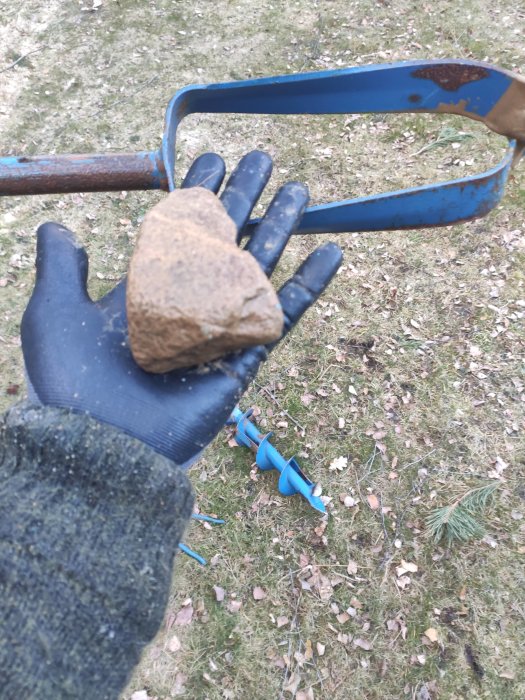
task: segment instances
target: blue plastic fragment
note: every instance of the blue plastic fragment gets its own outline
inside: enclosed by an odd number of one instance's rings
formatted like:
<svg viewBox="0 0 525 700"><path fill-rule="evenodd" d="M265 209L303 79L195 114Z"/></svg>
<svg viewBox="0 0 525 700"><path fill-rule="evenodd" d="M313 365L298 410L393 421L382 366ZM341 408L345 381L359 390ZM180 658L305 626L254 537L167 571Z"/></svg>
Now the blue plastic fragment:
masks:
<svg viewBox="0 0 525 700"><path fill-rule="evenodd" d="M196 514L194 513L191 518L199 521L206 522L214 524L225 524L225 521L223 519L215 518L213 517L200 514Z"/></svg>
<svg viewBox="0 0 525 700"><path fill-rule="evenodd" d="M203 566L206 566L207 562L203 557L182 543L179 543L179 549L184 553L194 559Z"/></svg>
<svg viewBox="0 0 525 700"><path fill-rule="evenodd" d="M179 543L179 549L184 553L194 559L203 566L207 565L207 560L183 543ZM191 517L195 520L206 522L214 524L225 524L225 520L201 514L194 513Z"/></svg>

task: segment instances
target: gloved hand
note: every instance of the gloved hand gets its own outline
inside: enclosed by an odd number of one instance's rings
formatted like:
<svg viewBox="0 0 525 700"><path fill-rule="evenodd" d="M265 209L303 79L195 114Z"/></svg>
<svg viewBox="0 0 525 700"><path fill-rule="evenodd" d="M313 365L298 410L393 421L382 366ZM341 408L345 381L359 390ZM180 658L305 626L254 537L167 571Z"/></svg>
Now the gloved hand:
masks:
<svg viewBox="0 0 525 700"><path fill-rule="evenodd" d="M180 465L189 462L215 437L266 357L268 348L260 346L229 355L220 362L201 368L182 369L161 375L145 373L133 360L128 342L124 280L96 303L87 294L88 257L69 230L56 223L46 223L38 228L35 288L22 320L21 335L26 372L33 391L42 404L84 412L137 438ZM306 187L290 182L279 190L246 246L268 276L272 273L289 238L300 220L308 199ZM284 336L327 286L342 261L341 251L334 243L328 243L314 251L278 293L285 319ZM266 154L254 151L243 158L224 189L221 199L240 234L271 174L272 162ZM216 154L205 154L194 162L182 186L203 186L217 193L224 177L224 162Z"/></svg>

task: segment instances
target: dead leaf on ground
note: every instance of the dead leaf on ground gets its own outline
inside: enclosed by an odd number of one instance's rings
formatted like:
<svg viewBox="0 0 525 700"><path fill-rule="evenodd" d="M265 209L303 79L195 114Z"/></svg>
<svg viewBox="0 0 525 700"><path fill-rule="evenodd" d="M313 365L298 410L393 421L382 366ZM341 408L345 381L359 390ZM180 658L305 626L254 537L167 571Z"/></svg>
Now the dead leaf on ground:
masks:
<svg viewBox="0 0 525 700"><path fill-rule="evenodd" d="M216 601L221 603L224 599L225 595L225 591L222 587L218 586L213 586L213 589L215 593Z"/></svg>
<svg viewBox="0 0 525 700"><path fill-rule="evenodd" d="M317 653L320 657L324 655L326 649L326 645L319 642L317 642L316 645Z"/></svg>
<svg viewBox="0 0 525 700"><path fill-rule="evenodd" d="M277 627L280 628L288 624L289 620L285 615L277 617L276 624L277 622Z"/></svg>
<svg viewBox="0 0 525 700"><path fill-rule="evenodd" d="M433 693L437 694L437 687L435 681L429 681L431 682L424 683L418 691L415 700L430 700L434 697Z"/></svg>
<svg viewBox="0 0 525 700"><path fill-rule="evenodd" d="M354 575L357 573L358 567L357 563L355 561L351 560L350 560L347 566L347 573L350 575Z"/></svg>
<svg viewBox="0 0 525 700"><path fill-rule="evenodd" d="M286 664L282 656L277 656L272 659L273 664L277 667L281 669L285 669L287 665Z"/></svg>
<svg viewBox="0 0 525 700"><path fill-rule="evenodd" d="M403 590L409 585L410 585L411 581L410 577L404 575L397 578L396 582L399 588L403 589Z"/></svg>
<svg viewBox="0 0 525 700"><path fill-rule="evenodd" d="M425 636L433 643L439 642L438 641L439 637L438 632L436 629L431 627L427 629L424 633Z"/></svg>
<svg viewBox="0 0 525 700"><path fill-rule="evenodd" d="M175 635L173 635L169 641L167 646L169 651L174 653L180 650L182 646L180 641L179 638Z"/></svg>
<svg viewBox="0 0 525 700"><path fill-rule="evenodd" d="M174 612L170 611L166 617L165 628L167 632L171 629L175 621L176 616Z"/></svg>
<svg viewBox="0 0 525 700"><path fill-rule="evenodd" d="M400 565L396 567L396 572L398 577L402 577L405 573L415 573L418 571L418 567L415 563L409 562L402 560Z"/></svg>
<svg viewBox="0 0 525 700"><path fill-rule="evenodd" d="M290 676L287 681L283 687L284 692L291 693L292 697L296 694L299 685L301 681L301 677L298 671L294 671Z"/></svg>
<svg viewBox="0 0 525 700"><path fill-rule="evenodd" d="M378 497L374 494L368 494L367 496L367 500L369 505L372 510L376 510L379 508L380 504Z"/></svg>
<svg viewBox="0 0 525 700"><path fill-rule="evenodd" d="M191 604L190 604L181 608L181 609L177 614L174 624L180 626L189 625L192 621L194 610Z"/></svg>
<svg viewBox="0 0 525 700"><path fill-rule="evenodd" d="M296 696L296 700L315 700L314 695L313 689L311 687L304 691L301 690L297 692Z"/></svg>
<svg viewBox="0 0 525 700"><path fill-rule="evenodd" d="M299 564L301 568L305 568L309 564L310 560L310 556L305 553L300 553L299 558Z"/></svg>
<svg viewBox="0 0 525 700"><path fill-rule="evenodd" d="M351 496L350 495L346 495L343 501L343 505L348 508L351 508L357 505L358 501Z"/></svg>
<svg viewBox="0 0 525 700"><path fill-rule="evenodd" d="M232 600L228 602L227 607L228 611L232 613L235 613L240 612L239 611L242 606L242 601Z"/></svg>
<svg viewBox="0 0 525 700"><path fill-rule="evenodd" d="M306 661L310 661L313 657L313 651L311 639L307 639L305 645L305 649L304 656Z"/></svg>
<svg viewBox="0 0 525 700"><path fill-rule="evenodd" d="M327 520L323 521L315 528L314 529L315 534L319 537L321 537L324 533L327 527Z"/></svg>
<svg viewBox="0 0 525 700"><path fill-rule="evenodd" d="M171 696L177 696L184 695L186 692L185 682L187 681L187 676L179 672L175 678L175 682L171 689Z"/></svg>
<svg viewBox="0 0 525 700"><path fill-rule="evenodd" d="M373 646L370 642L361 638L355 638L353 641L354 646L358 647L366 651L368 651L372 650Z"/></svg>
<svg viewBox="0 0 525 700"><path fill-rule="evenodd" d="M329 468L330 471L341 471L347 467L348 461L347 457L341 456L336 458L330 463Z"/></svg>
<svg viewBox="0 0 525 700"><path fill-rule="evenodd" d="M386 625L388 630L393 632L397 632L399 628L398 621L395 619L391 619L387 620Z"/></svg>
<svg viewBox="0 0 525 700"><path fill-rule="evenodd" d="M267 596L267 594L261 587L257 586L253 589L253 597L255 601L264 600Z"/></svg>
<svg viewBox="0 0 525 700"><path fill-rule="evenodd" d="M320 573L319 567L312 567L312 576L308 579L306 581L300 580L301 585L304 590L313 590L317 592L322 601L329 601L333 594L333 587L329 578Z"/></svg>

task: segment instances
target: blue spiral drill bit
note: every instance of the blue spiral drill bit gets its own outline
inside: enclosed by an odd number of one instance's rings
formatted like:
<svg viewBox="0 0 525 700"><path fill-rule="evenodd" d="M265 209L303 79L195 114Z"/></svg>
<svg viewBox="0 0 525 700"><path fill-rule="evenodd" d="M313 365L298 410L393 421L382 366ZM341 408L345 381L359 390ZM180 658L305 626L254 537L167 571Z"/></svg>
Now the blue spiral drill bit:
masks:
<svg viewBox="0 0 525 700"><path fill-rule="evenodd" d="M228 419L227 424L236 426L235 440L241 446L249 447L255 454L257 466L262 470L277 469L280 473L278 487L281 494L288 496L299 493L306 499L313 508L322 513L326 512L325 506L319 497L320 493L320 488L305 476L295 458L286 460L269 441L272 433L262 434L254 423L249 419L253 412L253 408L243 413L237 406Z"/></svg>

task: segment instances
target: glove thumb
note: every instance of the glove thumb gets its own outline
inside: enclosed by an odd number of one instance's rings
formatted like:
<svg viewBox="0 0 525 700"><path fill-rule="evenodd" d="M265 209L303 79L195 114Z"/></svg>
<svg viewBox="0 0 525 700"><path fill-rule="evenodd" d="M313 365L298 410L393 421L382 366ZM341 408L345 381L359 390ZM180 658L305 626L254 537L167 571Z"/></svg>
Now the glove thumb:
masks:
<svg viewBox="0 0 525 700"><path fill-rule="evenodd" d="M42 293L50 297L66 298L70 300L89 300L86 286L88 270L88 258L84 248L80 246L74 234L60 224L49 222L39 226L37 233L36 277L35 292Z"/></svg>

